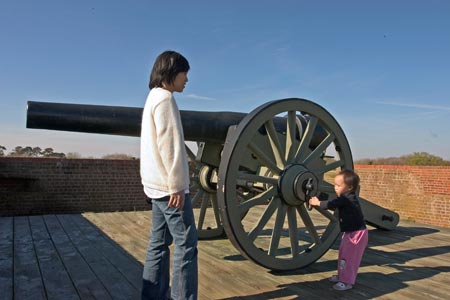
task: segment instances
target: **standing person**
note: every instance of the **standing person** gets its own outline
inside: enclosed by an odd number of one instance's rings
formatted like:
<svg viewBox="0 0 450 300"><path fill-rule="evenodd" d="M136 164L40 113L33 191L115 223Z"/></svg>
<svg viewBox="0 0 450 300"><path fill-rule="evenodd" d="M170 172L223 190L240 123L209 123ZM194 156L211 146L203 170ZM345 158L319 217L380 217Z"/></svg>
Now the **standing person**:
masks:
<svg viewBox="0 0 450 300"><path fill-rule="evenodd" d="M190 68L188 61L179 53L172 51L165 51L156 58L151 74L149 86L150 91L143 111L141 137L140 171L145 194L152 200L152 225L143 273L142 299L186 299L193 300L197 299L198 289L197 242L197 233L189 193L189 172L182 125L179 111L173 95L174 92L182 93L188 80L187 75ZM170 252L169 247L174 241L174 249L171 288L169 284Z"/></svg>
<svg viewBox="0 0 450 300"><path fill-rule="evenodd" d="M337 290L347 290L352 288L355 283L359 266L365 249L368 242L368 231L365 224L365 221L356 192L360 180L358 175L354 172L350 170L343 170L334 177L334 188L338 198L327 201L321 201L316 197L312 197L308 203L312 206L319 206L324 209L337 209L339 213L339 219L340 229L343 233L338 256L338 274L332 276L329 280L334 283L333 288Z"/></svg>

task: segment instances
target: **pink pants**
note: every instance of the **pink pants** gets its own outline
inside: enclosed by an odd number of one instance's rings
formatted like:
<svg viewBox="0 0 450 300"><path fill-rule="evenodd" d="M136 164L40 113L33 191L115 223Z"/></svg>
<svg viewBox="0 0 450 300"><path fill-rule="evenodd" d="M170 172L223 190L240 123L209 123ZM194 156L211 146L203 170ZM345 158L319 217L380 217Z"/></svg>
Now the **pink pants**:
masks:
<svg viewBox="0 0 450 300"><path fill-rule="evenodd" d="M350 232L343 232L341 243L339 248L338 263L338 279L342 282L348 284L355 284L357 274L362 258L365 249L368 243L368 230L366 229Z"/></svg>

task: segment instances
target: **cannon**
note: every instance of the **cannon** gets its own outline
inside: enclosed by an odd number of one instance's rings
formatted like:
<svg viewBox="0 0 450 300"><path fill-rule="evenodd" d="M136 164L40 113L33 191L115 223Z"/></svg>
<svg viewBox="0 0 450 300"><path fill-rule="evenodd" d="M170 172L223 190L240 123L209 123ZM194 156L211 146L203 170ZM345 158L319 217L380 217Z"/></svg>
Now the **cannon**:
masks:
<svg viewBox="0 0 450 300"><path fill-rule="evenodd" d="M336 171L353 168L353 160L348 141L341 127L332 115L320 105L307 99L291 98L267 102L249 113L180 111L185 140L198 143L198 152L188 150L189 159L195 163L192 172L193 205L200 208L196 220L200 239L216 238L225 234L243 256L259 265L272 270L284 271L302 268L316 261L327 252L339 235L338 212L308 207L309 197L316 195L321 199L331 199L336 196L332 182ZM37 102L29 101L27 111L27 127L32 128L130 136L140 136L142 108ZM380 229L391 230L397 226L399 217L397 213L381 207L365 199L361 199L361 204L367 223Z"/></svg>

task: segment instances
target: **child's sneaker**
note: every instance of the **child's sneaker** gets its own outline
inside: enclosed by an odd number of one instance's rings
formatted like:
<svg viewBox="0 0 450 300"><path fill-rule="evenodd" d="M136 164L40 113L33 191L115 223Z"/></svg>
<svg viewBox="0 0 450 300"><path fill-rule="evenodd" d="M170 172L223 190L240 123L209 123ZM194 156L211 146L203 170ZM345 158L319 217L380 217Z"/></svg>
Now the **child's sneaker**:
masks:
<svg viewBox="0 0 450 300"><path fill-rule="evenodd" d="M333 288L336 290L343 291L348 290L352 288L352 285L351 284L347 284L342 282L339 282L335 284L334 283Z"/></svg>
<svg viewBox="0 0 450 300"><path fill-rule="evenodd" d="M336 283L339 282L338 275L334 275L332 276L328 279L330 282Z"/></svg>

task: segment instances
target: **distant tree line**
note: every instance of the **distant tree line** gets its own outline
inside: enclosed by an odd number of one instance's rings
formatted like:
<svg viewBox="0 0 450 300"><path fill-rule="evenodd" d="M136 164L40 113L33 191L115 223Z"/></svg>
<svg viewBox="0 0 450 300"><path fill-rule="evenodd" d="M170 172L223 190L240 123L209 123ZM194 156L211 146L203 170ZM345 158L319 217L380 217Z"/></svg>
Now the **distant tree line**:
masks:
<svg viewBox="0 0 450 300"><path fill-rule="evenodd" d="M414 153L398 157L379 158L373 159L369 159L369 158L357 160L355 162L356 164L373 165L397 165L420 166L450 166L450 161L444 159L440 157L430 154L426 152L414 152Z"/></svg>
<svg viewBox="0 0 450 300"><path fill-rule="evenodd" d="M0 156L17 157L46 157L63 158L67 156L63 153L55 152L52 148L48 148L42 149L39 147L34 147L28 146L24 147L20 146L16 146L12 151L7 154L6 151L6 147L2 146L0 146Z"/></svg>
<svg viewBox="0 0 450 300"><path fill-rule="evenodd" d="M367 158L356 160L354 164L375 165L399 165L422 166L450 166L450 161L444 159L426 152L414 152L414 153L398 157L379 158L373 159ZM0 157L40 157L57 158L80 159L86 158L91 159L95 157L82 157L79 153L75 152L64 153L56 152L51 148L42 149L39 147L32 147L28 146L24 147L20 146L16 146L13 150L8 153L6 151L6 147L0 145ZM109 159L132 160L137 158L127 154L115 153L102 156L101 159Z"/></svg>
<svg viewBox="0 0 450 300"><path fill-rule="evenodd" d="M53 148L48 148L42 149L39 147L34 147L28 146L24 147L20 146L17 146L12 150L8 153L6 147L0 145L0 157L33 157L40 158L38 157L51 158L58 158L79 159L86 158L91 159L95 157L82 157L79 153L75 152L63 153L54 151ZM116 153L112 154L105 155L100 158L105 159L120 159L125 160L127 159L132 160L136 159L135 157L125 154Z"/></svg>

